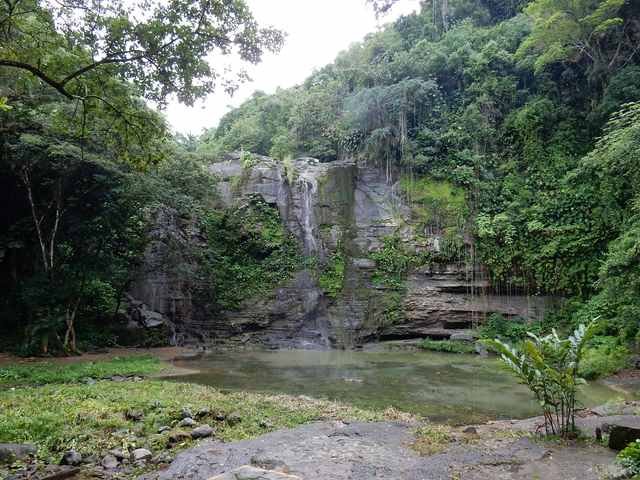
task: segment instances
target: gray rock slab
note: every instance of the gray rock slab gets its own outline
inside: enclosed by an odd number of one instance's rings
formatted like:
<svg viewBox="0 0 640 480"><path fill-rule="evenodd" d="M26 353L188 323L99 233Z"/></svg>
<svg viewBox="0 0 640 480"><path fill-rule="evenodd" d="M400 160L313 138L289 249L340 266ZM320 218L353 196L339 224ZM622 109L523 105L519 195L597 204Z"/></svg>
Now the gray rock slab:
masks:
<svg viewBox="0 0 640 480"><path fill-rule="evenodd" d="M553 446L545 446L526 438L502 438L489 442L452 442L444 452L429 456L421 456L409 447L414 440L414 426L389 422L343 424L339 422L322 422L270 433L254 439L224 444L218 441L209 441L196 448L181 452L167 469L154 475L157 480L208 480L217 476L221 479L237 479L230 474L241 467L255 463L255 458L267 458L273 464L283 464L287 466L286 474L309 480L418 480L482 479L493 478L508 479L535 478L536 472L549 472L560 475L538 477L548 479L563 479L598 480L600 471L613 461L615 454L604 447L596 446L586 454L580 450L575 463L561 450L556 454ZM558 455L564 463L553 463Z"/></svg>

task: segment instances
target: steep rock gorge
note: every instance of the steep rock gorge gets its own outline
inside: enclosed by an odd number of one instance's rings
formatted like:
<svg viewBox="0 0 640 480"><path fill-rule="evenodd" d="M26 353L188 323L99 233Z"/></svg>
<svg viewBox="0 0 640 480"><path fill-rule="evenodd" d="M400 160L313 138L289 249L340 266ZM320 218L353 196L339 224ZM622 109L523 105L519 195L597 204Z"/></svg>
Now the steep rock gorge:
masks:
<svg viewBox="0 0 640 480"><path fill-rule="evenodd" d="M540 318L551 300L547 298L500 292L491 286L482 267L467 259L442 261L443 232L436 228L426 230L415 221L410 202L402 190L398 175L376 166L348 161L323 163L311 158L301 158L288 162L279 162L267 157L252 155L250 165L244 164L238 154L222 162L210 164L209 168L219 179L217 189L223 208L232 208L257 197L278 210L283 226L297 238L303 266L268 294L245 298L237 308L213 312L192 295L198 261L188 255L187 243L193 248L203 248L202 233L193 229L193 223L164 211L159 212L141 271L131 290L131 296L149 310L161 313L172 327L173 341L236 344L259 344L267 347L346 348L377 340L426 337L447 338L458 329L476 325L493 313L525 319ZM386 281L378 263L380 252L384 251L391 238L404 253L434 260L409 265L398 280ZM466 236L464 250L471 249L471 240Z"/></svg>

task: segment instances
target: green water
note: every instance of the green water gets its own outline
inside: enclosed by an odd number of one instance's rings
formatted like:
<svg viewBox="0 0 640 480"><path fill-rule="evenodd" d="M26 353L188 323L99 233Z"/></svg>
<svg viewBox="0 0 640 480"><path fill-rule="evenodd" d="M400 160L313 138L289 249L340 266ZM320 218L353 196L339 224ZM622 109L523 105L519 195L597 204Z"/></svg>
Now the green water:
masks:
<svg viewBox="0 0 640 480"><path fill-rule="evenodd" d="M179 377L178 380L214 386L221 389L293 394L342 401L363 407L384 408L389 406L422 415L439 422L463 423L500 418L522 418L535 415L539 412L526 388L518 384L496 359L484 359L477 356L428 352L375 352L290 350L270 352L236 352L210 355L200 360L177 364L192 369L198 369L200 373ZM593 406L618 398L622 395L597 381L583 388L581 400L585 406Z"/></svg>

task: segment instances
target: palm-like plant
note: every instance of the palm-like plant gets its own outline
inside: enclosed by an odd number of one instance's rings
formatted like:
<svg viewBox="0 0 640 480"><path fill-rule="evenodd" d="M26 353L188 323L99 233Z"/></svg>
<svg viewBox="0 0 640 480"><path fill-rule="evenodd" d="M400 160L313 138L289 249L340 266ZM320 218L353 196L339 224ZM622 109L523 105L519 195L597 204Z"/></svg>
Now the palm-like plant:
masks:
<svg viewBox="0 0 640 480"><path fill-rule="evenodd" d="M586 343L592 337L596 327L596 319L587 326L581 323L567 339L560 338L554 329L551 334L540 337L528 331L529 338L518 349L497 339L483 341L487 346L496 351L504 362L520 381L529 387L542 407L546 433L566 437L575 432L575 413L577 405L578 386L586 382L578 376L579 366Z"/></svg>

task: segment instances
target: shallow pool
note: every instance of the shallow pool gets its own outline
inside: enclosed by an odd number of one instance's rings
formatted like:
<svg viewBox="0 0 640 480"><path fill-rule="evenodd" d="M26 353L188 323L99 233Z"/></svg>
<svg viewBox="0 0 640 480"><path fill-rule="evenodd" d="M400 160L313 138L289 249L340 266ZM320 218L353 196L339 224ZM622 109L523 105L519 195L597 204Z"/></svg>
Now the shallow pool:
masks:
<svg viewBox="0 0 640 480"><path fill-rule="evenodd" d="M200 372L171 379L209 385L222 389L291 394L338 400L363 407L385 408L389 406L426 416L436 422L465 423L500 418L522 418L538 414L538 408L527 389L516 381L497 359L488 359L477 356L428 352L385 352L284 350L276 351L237 352L213 354L196 361L176 362L177 366L198 370ZM582 388L581 401L586 406L593 406L617 398L622 398L622 394L597 381Z"/></svg>

